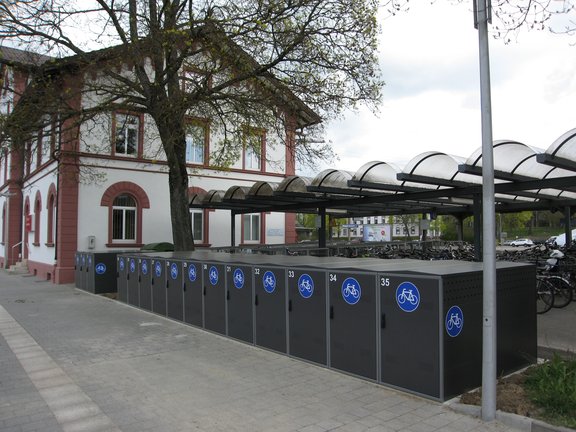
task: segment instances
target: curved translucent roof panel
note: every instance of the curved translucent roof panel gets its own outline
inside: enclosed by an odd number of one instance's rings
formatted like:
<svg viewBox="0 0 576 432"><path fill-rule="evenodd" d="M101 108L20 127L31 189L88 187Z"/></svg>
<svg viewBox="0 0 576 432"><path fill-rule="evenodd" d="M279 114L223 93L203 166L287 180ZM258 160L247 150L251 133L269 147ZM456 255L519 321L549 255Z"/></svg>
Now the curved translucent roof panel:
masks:
<svg viewBox="0 0 576 432"><path fill-rule="evenodd" d="M269 182L263 181L259 181L253 184L248 193L249 196L258 196L271 197L276 190L278 189L279 185L278 183Z"/></svg>
<svg viewBox="0 0 576 432"><path fill-rule="evenodd" d="M250 190L250 187L246 186L233 186L229 188L228 188L224 195L223 199L228 200L232 199L237 200L243 200L247 197L246 196Z"/></svg>
<svg viewBox="0 0 576 432"><path fill-rule="evenodd" d="M401 172L401 169L395 165L390 163L378 161L371 161L361 166L352 177L352 182L363 182L377 184L384 184L397 186L401 186L402 182L397 179L397 174Z"/></svg>
<svg viewBox="0 0 576 432"><path fill-rule="evenodd" d="M576 129L571 129L565 133L557 139L546 149L545 154L574 161L576 158Z"/></svg>
<svg viewBox="0 0 576 432"><path fill-rule="evenodd" d="M206 192L196 192L189 195L188 199L189 205L198 205L202 203L203 202L206 195Z"/></svg>
<svg viewBox="0 0 576 432"><path fill-rule="evenodd" d="M403 171L404 174L417 176L439 180L444 180L444 182L438 181L438 184L443 184L447 185L451 182L462 184L468 184L472 185L481 183L481 179L477 176L460 172L458 167L465 162L465 158L444 153L442 152L430 151L421 154L412 159L406 166Z"/></svg>
<svg viewBox="0 0 576 432"><path fill-rule="evenodd" d="M341 188L348 188L348 180L352 179L353 173L346 171L334 169L327 169L318 174L312 181L311 186L318 187Z"/></svg>
<svg viewBox="0 0 576 432"><path fill-rule="evenodd" d="M573 175L573 172L565 169L551 166L539 162L539 155L542 155L543 150L514 141L503 141L495 141L493 146L494 152L494 163L495 177L503 176L510 180L535 179L545 179L565 177ZM468 159L466 163L473 166L478 167L482 167L482 148L475 151ZM549 196L557 196L558 190L542 190L537 193Z"/></svg>
<svg viewBox="0 0 576 432"><path fill-rule="evenodd" d="M278 185L277 192L294 193L304 193L308 194L307 186L311 185L312 180L308 177L294 176L290 176L286 178Z"/></svg>
<svg viewBox="0 0 576 432"><path fill-rule="evenodd" d="M223 198L225 194L225 192L221 190L209 190L206 195L202 201L203 204L206 204L221 203Z"/></svg>

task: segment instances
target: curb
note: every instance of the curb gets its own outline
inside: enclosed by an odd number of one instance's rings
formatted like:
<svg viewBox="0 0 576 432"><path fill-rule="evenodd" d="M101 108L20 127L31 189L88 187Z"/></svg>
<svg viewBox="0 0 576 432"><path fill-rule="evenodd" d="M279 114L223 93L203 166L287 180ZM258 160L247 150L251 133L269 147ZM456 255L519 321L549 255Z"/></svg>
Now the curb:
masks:
<svg viewBox="0 0 576 432"><path fill-rule="evenodd" d="M574 432L574 429L558 426L551 425L539 420L511 413L509 413L498 410L496 412L496 420L507 426L526 432ZM481 416L481 406L463 404L456 401L452 402L448 401L445 405L456 412L467 415L480 418Z"/></svg>

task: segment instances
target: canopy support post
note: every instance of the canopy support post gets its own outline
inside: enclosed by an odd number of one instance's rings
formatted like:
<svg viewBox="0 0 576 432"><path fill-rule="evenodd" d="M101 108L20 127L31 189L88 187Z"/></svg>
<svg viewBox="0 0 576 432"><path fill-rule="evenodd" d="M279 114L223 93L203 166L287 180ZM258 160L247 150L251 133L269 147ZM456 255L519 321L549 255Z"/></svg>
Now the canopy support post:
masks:
<svg viewBox="0 0 576 432"><path fill-rule="evenodd" d="M236 214L233 210L231 213L231 231L230 236L231 234L230 243L232 249L233 247L234 249L235 245L236 230L235 221Z"/></svg>
<svg viewBox="0 0 576 432"><path fill-rule="evenodd" d="M565 247L568 248L570 247L572 241L571 216L571 207L567 206L566 206L564 210L564 217L565 221L564 225L565 231Z"/></svg>

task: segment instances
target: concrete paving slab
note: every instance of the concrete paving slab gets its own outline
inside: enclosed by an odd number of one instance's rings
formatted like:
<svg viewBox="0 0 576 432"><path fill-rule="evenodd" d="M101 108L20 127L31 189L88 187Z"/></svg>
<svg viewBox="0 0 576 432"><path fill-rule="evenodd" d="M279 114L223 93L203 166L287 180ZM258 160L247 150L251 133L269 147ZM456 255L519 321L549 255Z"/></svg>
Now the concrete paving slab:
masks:
<svg viewBox="0 0 576 432"><path fill-rule="evenodd" d="M215 431L266 432L331 430L425 432L470 430L475 431L511 432L517 430L498 422L485 423L476 418L453 411L447 405L420 398L197 329L105 298L84 293L69 285L36 284L34 279L0 273L0 354L7 353L6 361L0 356L0 376L19 376L22 382L0 381L0 430L33 424L31 413L19 407L40 406L43 410L50 431L161 431L166 432Z"/></svg>

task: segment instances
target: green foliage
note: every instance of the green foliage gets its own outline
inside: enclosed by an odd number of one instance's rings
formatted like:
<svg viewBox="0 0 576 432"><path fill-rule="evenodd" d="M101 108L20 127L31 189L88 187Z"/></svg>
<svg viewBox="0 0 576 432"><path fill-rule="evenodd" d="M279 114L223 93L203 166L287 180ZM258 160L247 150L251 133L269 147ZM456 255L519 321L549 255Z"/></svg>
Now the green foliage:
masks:
<svg viewBox="0 0 576 432"><path fill-rule="evenodd" d="M532 369L526 381L526 387L532 400L539 406L543 408L546 416L550 421L561 423L569 427L576 427L576 360L563 360L559 356L555 356L552 360L538 367Z"/></svg>
<svg viewBox="0 0 576 432"><path fill-rule="evenodd" d="M528 211L516 213L507 213L502 215L502 223L504 228L509 229L522 228L526 227L532 218L534 212Z"/></svg>

